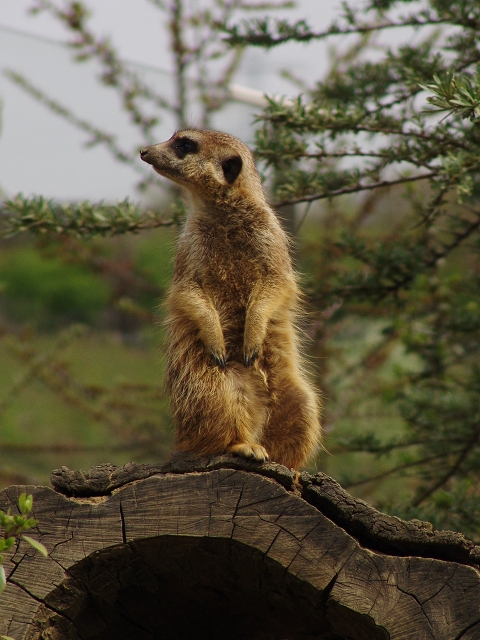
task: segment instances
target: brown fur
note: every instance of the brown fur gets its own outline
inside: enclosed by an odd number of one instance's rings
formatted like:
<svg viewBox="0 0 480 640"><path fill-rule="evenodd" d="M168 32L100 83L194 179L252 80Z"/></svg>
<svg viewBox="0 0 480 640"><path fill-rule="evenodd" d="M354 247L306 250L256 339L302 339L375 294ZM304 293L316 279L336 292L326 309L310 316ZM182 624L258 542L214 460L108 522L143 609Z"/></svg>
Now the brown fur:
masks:
<svg viewBox="0 0 480 640"><path fill-rule="evenodd" d="M193 198L193 207L179 240L173 281L167 302L169 313L169 341L167 365L167 380L176 427L176 445L179 450L205 455L226 451L263 461L269 458L290 468L299 468L317 450L321 440L317 398L306 378L294 326L299 294L289 255L287 238L275 214L268 204L250 151L241 141L229 135L212 131L186 130L175 134L169 141L143 149L140 156L160 174L187 188Z"/></svg>

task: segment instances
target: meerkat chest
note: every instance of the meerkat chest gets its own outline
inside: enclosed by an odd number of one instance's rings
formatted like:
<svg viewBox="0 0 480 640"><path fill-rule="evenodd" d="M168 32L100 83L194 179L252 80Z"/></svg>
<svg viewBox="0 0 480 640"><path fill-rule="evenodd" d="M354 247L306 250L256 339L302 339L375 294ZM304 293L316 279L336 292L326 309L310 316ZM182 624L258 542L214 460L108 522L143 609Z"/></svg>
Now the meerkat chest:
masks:
<svg viewBox="0 0 480 640"><path fill-rule="evenodd" d="M198 272L205 286L219 295L224 294L241 305L246 303L253 287L258 281L268 273L268 252L266 239L261 237L258 231L250 229L246 226L219 226L206 228L198 239L201 250L201 258L198 262Z"/></svg>

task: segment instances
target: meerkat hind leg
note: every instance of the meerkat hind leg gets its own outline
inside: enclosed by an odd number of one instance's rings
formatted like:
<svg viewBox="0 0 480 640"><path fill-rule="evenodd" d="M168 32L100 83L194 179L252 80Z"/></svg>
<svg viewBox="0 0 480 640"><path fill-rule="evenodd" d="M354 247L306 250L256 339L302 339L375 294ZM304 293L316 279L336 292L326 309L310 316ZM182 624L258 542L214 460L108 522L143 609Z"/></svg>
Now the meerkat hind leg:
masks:
<svg viewBox="0 0 480 640"><path fill-rule="evenodd" d="M211 455L217 453L226 452L263 462L269 458L265 449L260 443L261 436L266 419L266 411L264 399L257 393L253 372L245 370L244 366L236 363L229 363L225 372L209 364L203 364L201 373L197 369L194 376L188 369L181 380L172 385L171 397L177 424L176 437L177 448L182 451L188 451L201 455ZM194 398L194 402L188 402L185 398Z"/></svg>
<svg viewBox="0 0 480 640"><path fill-rule="evenodd" d="M237 427L237 439L226 447L226 451L235 455L262 462L268 461L269 456L266 450L259 442L266 419L265 398L259 398L257 374L252 371L247 371L241 366L236 372L238 376L234 394L236 406L235 410Z"/></svg>
<svg viewBox="0 0 480 640"><path fill-rule="evenodd" d="M315 394L306 381L299 378L284 379L275 391L277 400L264 431L261 441L269 453L271 461L281 464L289 468L300 469L315 452L321 444L321 429L318 417L318 402Z"/></svg>

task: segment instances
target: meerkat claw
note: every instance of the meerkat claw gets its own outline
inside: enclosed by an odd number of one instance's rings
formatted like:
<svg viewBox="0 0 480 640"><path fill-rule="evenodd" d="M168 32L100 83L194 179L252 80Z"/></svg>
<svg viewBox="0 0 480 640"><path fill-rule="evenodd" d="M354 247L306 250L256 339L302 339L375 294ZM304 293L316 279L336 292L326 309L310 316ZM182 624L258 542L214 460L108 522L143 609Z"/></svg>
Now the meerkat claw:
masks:
<svg viewBox="0 0 480 640"><path fill-rule="evenodd" d="M249 356L245 353L244 352L243 359L244 365L247 369L248 368L253 364L258 357L259 354L257 349L256 348L250 356Z"/></svg>
<svg viewBox="0 0 480 640"><path fill-rule="evenodd" d="M227 361L226 360L226 354L224 353L220 355L215 354L212 351L210 355L215 363L220 369L225 370L226 368Z"/></svg>

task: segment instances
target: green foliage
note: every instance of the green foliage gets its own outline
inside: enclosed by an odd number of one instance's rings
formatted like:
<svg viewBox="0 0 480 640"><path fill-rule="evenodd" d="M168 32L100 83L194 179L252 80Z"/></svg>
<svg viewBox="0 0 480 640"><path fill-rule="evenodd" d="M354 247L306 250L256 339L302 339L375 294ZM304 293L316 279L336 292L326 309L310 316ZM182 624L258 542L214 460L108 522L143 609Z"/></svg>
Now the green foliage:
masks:
<svg viewBox="0 0 480 640"><path fill-rule="evenodd" d="M175 238L172 236L166 237L165 233L161 239L158 235L156 236L150 235L145 237L142 243L138 245L136 252L136 269L155 283L164 291L170 284L173 273L173 268L175 249ZM158 300L151 300L158 303Z"/></svg>
<svg viewBox="0 0 480 640"><path fill-rule="evenodd" d="M110 297L110 291L106 282L86 268L76 264L66 264L57 256L43 257L31 245L5 252L0 256L0 280L4 299L9 315L21 322L35 322L43 328L50 328L66 322L92 322L97 314L105 307Z"/></svg>
<svg viewBox="0 0 480 640"><path fill-rule="evenodd" d="M460 530L473 538L478 538L478 532L480 528L480 513L478 507L479 497L475 477L458 480L453 489L449 490L442 489L432 494L431 498L422 508L408 503L401 503L385 505L393 515L398 515L404 518L419 518L430 521L437 528L446 528L452 530Z"/></svg>
<svg viewBox="0 0 480 640"><path fill-rule="evenodd" d="M25 235L20 242L4 241L0 255L0 277L4 282L12 264L22 273L24 289L10 295L11 288L6 286L0 301L0 481L3 485L46 483L52 468L65 464L73 468L88 468L107 459L119 465L131 460L153 462L163 459L171 449L170 420L162 383L163 371L161 355L162 331L158 324L160 317L159 300L170 279L175 230L161 228L142 234L83 242L69 236L44 234L39 241L27 243ZM69 295L83 307L71 307L69 316L46 308L44 290L69 282ZM76 290L77 279L70 277L72 273L81 273L85 290ZM81 326L70 323L78 314L90 310L91 315L84 315ZM95 301L103 291L108 294L93 307L85 307L85 300ZM52 280L49 286L44 283L45 276Z"/></svg>
<svg viewBox="0 0 480 640"><path fill-rule="evenodd" d="M3 530L3 537L0 537L0 594L4 591L6 584L5 572L3 567L4 557L4 553L12 549L17 540L22 539L47 558L48 553L44 545L31 537L23 534L37 525L37 520L28 516L33 508L33 496L23 493L19 496L18 503L19 515L10 513L10 509L5 512L0 509L0 526Z"/></svg>
<svg viewBox="0 0 480 640"><path fill-rule="evenodd" d="M472 78L466 75L461 75L457 77L450 73L442 79L436 74L433 75L434 82L422 88L435 94L427 98L428 102L438 108L433 111L448 111L452 114L457 114L464 118L468 118L475 123L480 121L480 79L477 75Z"/></svg>
<svg viewBox="0 0 480 640"><path fill-rule="evenodd" d="M7 200L0 211L0 235L8 238L23 232L28 231L37 234L66 234L74 237L89 238L96 235L111 236L129 233L137 233L142 230L165 226L178 225L184 211L177 206L172 208L172 218L167 222L151 211L142 211L127 200L117 205L94 204L87 201L74 204L57 204L50 200L46 200L42 196L27 198L20 194L12 200Z"/></svg>
<svg viewBox="0 0 480 640"><path fill-rule="evenodd" d="M235 46L262 46L268 48L290 42L308 42L314 40L319 40L338 35L375 33L387 29L409 26L418 27L448 23L473 25L478 18L478 8L466 5L466 0L447 7L442 0L429 2L431 6L423 8L402 16L400 19L389 19L385 12L402 4L410 4L409 0L374 0L365 3L361 8L346 2L342 3L343 14L324 31L316 32L309 26L306 20L300 20L292 24L285 20L266 18L247 21L225 27L225 31L229 34L228 41Z"/></svg>

